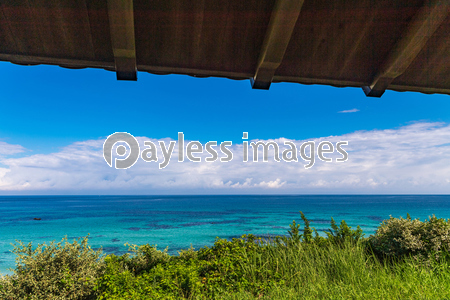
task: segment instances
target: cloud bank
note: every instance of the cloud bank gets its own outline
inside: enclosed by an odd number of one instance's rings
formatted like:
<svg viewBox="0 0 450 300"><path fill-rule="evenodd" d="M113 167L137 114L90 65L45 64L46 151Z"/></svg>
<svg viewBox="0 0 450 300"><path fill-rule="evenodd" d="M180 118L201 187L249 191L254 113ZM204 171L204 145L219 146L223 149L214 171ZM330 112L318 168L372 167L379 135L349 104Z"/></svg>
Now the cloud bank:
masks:
<svg viewBox="0 0 450 300"><path fill-rule="evenodd" d="M269 154L269 162L243 162L242 144L235 144L230 147L235 157L229 162L205 162L208 153L195 155L203 158L201 163L177 161L177 146L168 167L160 170L157 162L145 162L141 159L131 168L124 170L117 170L108 166L103 158L102 151L104 139L83 141L75 143L63 148L57 153L31 155L19 158L9 158L5 156L24 151L23 147L0 142L0 163L7 167L0 168L0 194L198 194L241 194L245 193L262 194L274 193L311 194L321 194L336 193L344 194L361 193L450 193L450 124L424 122L386 130L359 131L339 136L322 137L313 140L317 144L321 141L327 140L331 142L349 141L345 149L348 153L348 160L344 162L324 162L317 159L313 167L305 169L306 162L299 159L299 162L276 162ZM157 144L157 140L146 137L137 137L142 146L147 139ZM288 139L280 138L272 140L281 145ZM290 140L299 146L307 140ZM167 144L172 139L163 139Z"/></svg>

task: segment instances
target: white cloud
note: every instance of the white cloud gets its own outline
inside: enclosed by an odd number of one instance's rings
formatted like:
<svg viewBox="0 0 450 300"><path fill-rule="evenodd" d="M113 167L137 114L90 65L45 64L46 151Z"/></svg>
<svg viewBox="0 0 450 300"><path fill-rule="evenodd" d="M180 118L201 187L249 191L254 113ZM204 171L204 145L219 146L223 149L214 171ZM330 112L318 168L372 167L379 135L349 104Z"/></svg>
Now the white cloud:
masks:
<svg viewBox="0 0 450 300"><path fill-rule="evenodd" d="M272 188L279 188L283 186L286 182L286 181L281 182L281 181L278 177L276 180L267 182L263 181L259 183L259 186L263 187Z"/></svg>
<svg viewBox="0 0 450 300"><path fill-rule="evenodd" d="M354 109L340 111L337 113L352 113L360 111L359 109L354 108Z"/></svg>
<svg viewBox="0 0 450 300"><path fill-rule="evenodd" d="M209 153L196 154L203 159L201 163L186 161L181 163L177 161L178 154L176 146L169 165L165 169L159 170L157 162L147 163L140 159L134 166L126 170L117 170L108 166L102 155L103 140L92 140L74 143L64 148L59 152L45 155L39 154L18 158L1 159L0 162L7 168L0 168L0 192L4 194L11 193L76 193L97 194L120 193L127 194L140 193L149 194L168 193L314 193L450 193L450 124L434 123L416 123L395 129L364 131L359 131L339 136L324 137L315 139L316 145L321 141L328 140L334 143L341 141L348 141L348 145L343 147L348 153L348 161L339 163L335 162L327 163L317 159L313 167L309 169L302 167L308 163L299 158L299 162L277 162L269 155L269 162L243 162L242 144L230 146L235 158L230 162L204 162ZM141 146L145 140L157 141L144 137L138 137ZM280 138L273 140L282 145L286 139ZM305 141L293 141L299 147ZM342 156L335 153L328 157L337 158Z"/></svg>
<svg viewBox="0 0 450 300"><path fill-rule="evenodd" d="M0 157L2 156L6 156L24 152L26 149L20 145L15 145L9 144L5 142L0 141Z"/></svg>

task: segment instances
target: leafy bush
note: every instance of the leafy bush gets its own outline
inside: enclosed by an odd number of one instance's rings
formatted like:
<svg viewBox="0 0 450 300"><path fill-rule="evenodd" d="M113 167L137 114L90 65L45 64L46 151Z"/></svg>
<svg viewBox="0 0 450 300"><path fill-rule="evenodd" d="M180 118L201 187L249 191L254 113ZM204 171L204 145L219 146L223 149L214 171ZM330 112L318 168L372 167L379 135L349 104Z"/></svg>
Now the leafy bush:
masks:
<svg viewBox="0 0 450 300"><path fill-rule="evenodd" d="M124 244L129 246L129 250L133 255L129 256L127 253L123 257L123 261L126 268L130 270L136 275L137 275L150 270L154 267L159 264L163 264L169 261L170 257L167 252L168 251L167 247L164 251L157 250L156 246L152 246L148 244L142 245L140 246L136 245Z"/></svg>
<svg viewBox="0 0 450 300"><path fill-rule="evenodd" d="M304 229L303 230L303 234L300 234L300 224L296 224L296 220L293 220L292 224L288 225L290 226L290 230L288 232L290 237L289 238L290 242L297 243L301 241L307 242L308 243L313 241L313 232L318 232L314 230L316 229L310 227L310 223L309 221L301 211L300 210L301 217L305 225Z"/></svg>
<svg viewBox="0 0 450 300"><path fill-rule="evenodd" d="M106 267L104 274L97 282L94 288L98 295L98 299L173 299L188 298L198 292L202 284L198 275L197 266L189 259L195 252L191 250L182 251L179 257L173 257L167 254L167 248L163 251L157 250L155 246L151 246L147 244L142 246L130 245L129 250L132 254L125 254L121 256L117 256L113 254L105 257Z"/></svg>
<svg viewBox="0 0 450 300"><path fill-rule="evenodd" d="M104 265L102 261L102 250L95 251L88 246L88 238L86 238L75 240L70 244L65 237L60 243L51 242L50 245L40 244L34 249L32 243L26 244L19 241L15 246L13 251L17 256L16 260L17 264L14 275L6 276L1 280L0 287L0 299L94 299L93 288L96 280L102 273Z"/></svg>
<svg viewBox="0 0 450 300"><path fill-rule="evenodd" d="M234 238L230 241L223 239L217 239L212 247L203 247L198 252L198 257L199 275L203 278L204 286L204 290L211 295L219 295L226 291L237 291L244 290L256 293L260 292L266 289L271 283L264 281L266 267L264 263L261 264L264 248L268 246L265 240L250 234L251 235L244 235L240 238Z"/></svg>
<svg viewBox="0 0 450 300"><path fill-rule="evenodd" d="M406 256L411 256L417 259L439 259L450 250L450 219L439 219L433 216L423 222L418 219L412 220L409 214L406 219L402 218L394 218L391 216L389 220L384 220L377 230L374 236L371 236L369 241L372 248L375 253L381 256L389 257L402 258Z"/></svg>
<svg viewBox="0 0 450 300"><path fill-rule="evenodd" d="M357 242L363 239L364 235L362 230L358 225L356 230L351 229L343 219L340 224L341 225L337 225L334 219L331 217L331 229L326 232L327 239L320 236L315 228L310 227L310 222L300 210L301 217L305 225L304 229L302 234L300 234L300 224L297 224L295 220L289 225L291 230L288 230L289 236L287 239L281 239L285 242L292 243L297 243L301 242L310 243L314 242L318 245L324 245L329 242L336 244L341 244L347 241L353 242ZM278 237L278 241L280 240Z"/></svg>
<svg viewBox="0 0 450 300"><path fill-rule="evenodd" d="M359 225L356 230L352 230L343 219L340 224L341 225L337 225L333 218L331 218L331 229L329 229L329 232L326 232L329 241L336 244L341 244L348 240L352 242L357 242L363 238L364 234Z"/></svg>
<svg viewBox="0 0 450 300"><path fill-rule="evenodd" d="M119 257L113 255L105 258L107 264L107 268L104 274L98 281L94 288L98 295L98 299L179 299L188 298L197 293L200 289L202 285L197 270L196 266L186 264L173 262L165 265L161 264L157 264L146 272L135 275L132 271L123 269Z"/></svg>

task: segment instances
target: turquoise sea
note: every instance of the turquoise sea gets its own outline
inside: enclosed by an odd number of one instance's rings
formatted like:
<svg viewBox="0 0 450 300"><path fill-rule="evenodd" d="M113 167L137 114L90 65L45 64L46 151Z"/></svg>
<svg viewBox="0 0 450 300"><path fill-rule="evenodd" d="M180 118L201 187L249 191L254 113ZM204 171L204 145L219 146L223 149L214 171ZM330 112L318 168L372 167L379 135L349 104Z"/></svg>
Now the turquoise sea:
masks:
<svg viewBox="0 0 450 300"><path fill-rule="evenodd" d="M337 221L345 220L350 226L360 225L366 235L373 234L380 222L391 215L395 217L410 215L414 218L424 219L433 214L441 218L450 218L450 195L318 195L304 196L292 195L286 196L234 195L232 196L4 196L0 197L0 274L12 273L7 270L15 265L15 255L10 252L13 248L11 244L18 240L35 244L54 240L59 241L65 236L72 239L89 235L89 243L93 248L102 247L105 253L123 254L128 248L123 244L155 244L161 249L168 247L170 254L191 246L197 249L205 245L212 245L216 237L228 239L251 233L257 235L285 235L292 220L301 221L299 211L303 211L313 226L320 232L329 228L331 216Z"/></svg>

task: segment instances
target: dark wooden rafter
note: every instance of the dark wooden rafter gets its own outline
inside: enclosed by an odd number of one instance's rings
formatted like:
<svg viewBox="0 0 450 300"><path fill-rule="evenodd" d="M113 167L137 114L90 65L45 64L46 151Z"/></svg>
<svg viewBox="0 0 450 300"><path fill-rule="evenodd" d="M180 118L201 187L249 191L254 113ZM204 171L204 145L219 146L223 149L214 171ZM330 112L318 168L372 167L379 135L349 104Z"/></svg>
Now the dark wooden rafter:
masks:
<svg viewBox="0 0 450 300"><path fill-rule="evenodd" d="M414 17L408 26L403 36L398 42L382 65L380 69L369 86L363 86L363 90L368 97L381 97L385 91L390 85L394 79L403 74L414 60L426 44L428 40L445 19L450 11L450 0L427 0L424 5Z"/></svg>
<svg viewBox="0 0 450 300"><path fill-rule="evenodd" d="M269 89L271 83L273 79L275 72L281 63L289 43L302 7L304 0L277 0L274 7L259 56L257 67L254 77L251 80L252 89Z"/></svg>
<svg viewBox="0 0 450 300"><path fill-rule="evenodd" d="M137 80L137 73L134 26L133 0L107 0L108 8L108 13L111 38L114 56L116 73L118 80Z"/></svg>

